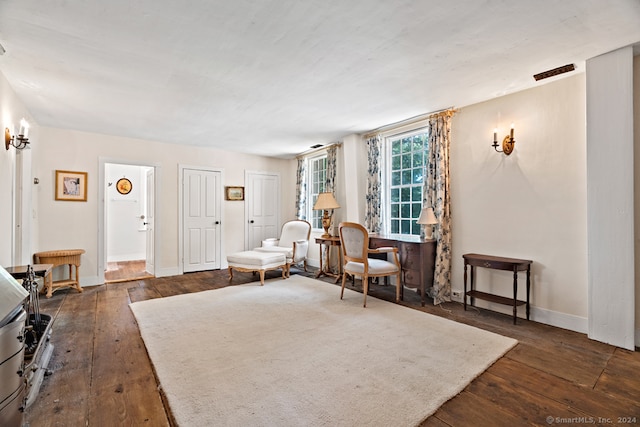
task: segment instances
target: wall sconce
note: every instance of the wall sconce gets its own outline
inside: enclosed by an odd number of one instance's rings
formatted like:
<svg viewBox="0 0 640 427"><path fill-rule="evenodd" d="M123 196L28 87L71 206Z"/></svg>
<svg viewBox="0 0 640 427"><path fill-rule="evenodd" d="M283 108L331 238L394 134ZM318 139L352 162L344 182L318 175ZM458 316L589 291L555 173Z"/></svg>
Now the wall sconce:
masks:
<svg viewBox="0 0 640 427"><path fill-rule="evenodd" d="M315 204L312 210L323 210L322 224L325 231L321 238L327 238L331 237L328 230L331 225L331 220L333 213L334 209L340 208L340 206L335 199L331 192L324 192L319 194ZM329 214L329 210L331 210L331 214Z"/></svg>
<svg viewBox="0 0 640 427"><path fill-rule="evenodd" d="M502 144L502 150L498 150L497 133L497 129L494 129L493 141L492 145L496 152L502 152L506 155L510 155L514 148L515 143L514 134L514 123L511 124L510 134L504 137Z"/></svg>
<svg viewBox="0 0 640 427"><path fill-rule="evenodd" d="M14 146L16 149L21 150L29 148L29 141L27 137L29 125L23 118L20 123L20 129L17 136L12 136L9 128L5 128L5 147L8 151L10 146Z"/></svg>

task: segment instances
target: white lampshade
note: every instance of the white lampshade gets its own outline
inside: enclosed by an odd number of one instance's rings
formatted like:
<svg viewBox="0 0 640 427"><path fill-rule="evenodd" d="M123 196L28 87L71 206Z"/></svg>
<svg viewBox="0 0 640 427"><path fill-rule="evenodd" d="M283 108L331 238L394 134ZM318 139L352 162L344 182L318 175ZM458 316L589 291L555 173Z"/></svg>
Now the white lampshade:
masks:
<svg viewBox="0 0 640 427"><path fill-rule="evenodd" d="M340 206L335 199L331 192L325 192L319 194L316 202L314 205L313 210L327 210L340 208Z"/></svg>
<svg viewBox="0 0 640 427"><path fill-rule="evenodd" d="M423 208L419 217L417 221L418 224L429 225L437 224L438 222L435 216L434 212L432 208Z"/></svg>

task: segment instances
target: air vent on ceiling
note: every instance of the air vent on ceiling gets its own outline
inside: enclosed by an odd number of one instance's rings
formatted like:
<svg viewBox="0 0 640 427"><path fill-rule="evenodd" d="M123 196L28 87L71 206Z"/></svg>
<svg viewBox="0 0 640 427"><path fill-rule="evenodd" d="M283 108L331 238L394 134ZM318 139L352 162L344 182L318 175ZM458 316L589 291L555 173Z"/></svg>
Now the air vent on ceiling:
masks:
<svg viewBox="0 0 640 427"><path fill-rule="evenodd" d="M532 77L537 81L558 75L576 70L574 64L569 64L564 66L563 66L536 74Z"/></svg>
<svg viewBox="0 0 640 427"><path fill-rule="evenodd" d="M316 144L312 146L309 148L314 149L319 148L323 146L322 144Z"/></svg>

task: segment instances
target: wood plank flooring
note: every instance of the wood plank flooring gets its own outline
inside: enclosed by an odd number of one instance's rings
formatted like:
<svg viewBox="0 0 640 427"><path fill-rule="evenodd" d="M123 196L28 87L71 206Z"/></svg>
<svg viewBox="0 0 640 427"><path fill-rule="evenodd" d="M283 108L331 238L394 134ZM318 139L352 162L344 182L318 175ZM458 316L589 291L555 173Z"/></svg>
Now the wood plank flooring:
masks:
<svg viewBox="0 0 640 427"><path fill-rule="evenodd" d="M132 261L110 262L107 263L107 268L105 272L105 282L106 284L153 278L154 276L145 271L145 260L134 260Z"/></svg>
<svg viewBox="0 0 640 427"><path fill-rule="evenodd" d="M518 345L470 384L464 391L446 403L432 416L423 422L421 426L498 426L574 424L617 425L640 424L640 354L590 340L585 335L520 319L515 327L510 316L473 308L465 312L459 303L420 307L419 295L406 290L403 305L517 339ZM52 298L40 300L41 312L54 316L52 342L55 347L50 367L52 374L45 379L38 398L25 413L25 422L31 426L172 426L171 414L164 403L135 320L128 306L130 302L218 288L229 285L227 270L218 270L173 277L145 279L84 288L83 294L71 289L57 291ZM394 296L394 287L373 285L369 294L390 301ZM258 280L250 273L234 273L233 285ZM336 299L340 290L329 277L326 286L336 286ZM278 278L280 272L267 272L267 278ZM294 270L291 274L313 274ZM361 290L357 282L352 289Z"/></svg>

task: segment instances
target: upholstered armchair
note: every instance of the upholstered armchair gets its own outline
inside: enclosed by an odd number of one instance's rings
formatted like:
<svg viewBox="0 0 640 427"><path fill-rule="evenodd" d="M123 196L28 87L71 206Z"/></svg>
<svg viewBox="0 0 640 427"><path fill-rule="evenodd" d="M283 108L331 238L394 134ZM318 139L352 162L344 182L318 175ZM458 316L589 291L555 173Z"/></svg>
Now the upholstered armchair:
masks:
<svg viewBox="0 0 640 427"><path fill-rule="evenodd" d="M303 263L304 270L307 271L307 257L311 228L311 224L304 220L291 220L284 224L279 238L271 238L262 241L262 246L253 250L263 252L277 252L285 255L287 263L287 275L290 275L290 267L294 264Z"/></svg>
<svg viewBox="0 0 640 427"><path fill-rule="evenodd" d="M342 281L341 294L340 298L343 299L345 284L347 275L362 277L362 282L364 298L363 306L366 307L366 301L370 277L375 277L396 276L396 301L400 301L401 297L401 267L398 256L398 248L394 247L382 247L375 249L369 249L369 236L365 227L357 223L349 222L343 222L339 224L339 232L343 254L344 263ZM371 258L367 257L371 254L381 254L384 253L393 253L393 261Z"/></svg>

